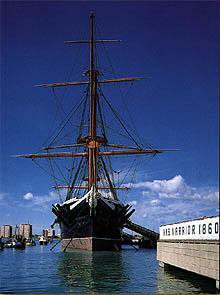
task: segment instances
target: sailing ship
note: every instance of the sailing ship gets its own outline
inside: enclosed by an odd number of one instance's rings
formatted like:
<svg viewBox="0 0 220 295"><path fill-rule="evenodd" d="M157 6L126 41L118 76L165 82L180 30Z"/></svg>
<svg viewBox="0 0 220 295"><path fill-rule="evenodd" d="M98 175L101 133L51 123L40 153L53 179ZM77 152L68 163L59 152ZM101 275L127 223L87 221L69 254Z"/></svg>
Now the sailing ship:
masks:
<svg viewBox="0 0 220 295"><path fill-rule="evenodd" d="M50 160L65 158L78 159L78 164L70 180L68 185L56 185L54 189L61 190L66 189L66 198L64 202L54 204L51 211L56 215L55 223L60 224L62 245L63 249L67 250L71 249L98 250L121 250L121 238L122 230L135 210L130 204L124 204L119 200L117 191L126 187L117 187L114 182L109 170L110 166L106 164L106 159L112 156L141 155L150 155L154 156L169 150L154 149L152 148L144 149L134 140L135 146L128 146L121 144L111 144L108 140L105 130L100 105L100 96L104 96L101 90L101 86L108 83L131 82L142 79L133 77L129 78L101 79L101 74L96 63L95 56L96 45L111 42L118 42L121 40L101 40L95 39L94 24L95 15L91 12L89 22L90 32L90 36L89 40L66 41L67 44L88 44L90 52L90 68L84 73L88 80L79 82L67 82L43 84L37 86L54 88L59 87L82 85L86 86L89 99L88 134L82 136L81 131L75 143L71 143L59 145L50 145L45 148L46 153L26 154L17 156L35 160L45 158ZM70 152L68 151L62 152L53 152L54 149L74 149ZM77 183L81 175L80 172L82 168L87 171L78 184ZM85 108L82 112L82 116L84 116ZM123 125L124 128L128 134L127 128ZM82 195L77 195L80 190ZM111 104L107 102L111 110Z"/></svg>

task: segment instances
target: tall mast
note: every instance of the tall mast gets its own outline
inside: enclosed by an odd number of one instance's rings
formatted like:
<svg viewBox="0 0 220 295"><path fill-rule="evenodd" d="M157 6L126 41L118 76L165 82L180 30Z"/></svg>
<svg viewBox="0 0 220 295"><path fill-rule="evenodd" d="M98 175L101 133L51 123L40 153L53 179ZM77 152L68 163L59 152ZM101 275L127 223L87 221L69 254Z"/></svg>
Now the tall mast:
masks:
<svg viewBox="0 0 220 295"><path fill-rule="evenodd" d="M97 161L96 148L97 150L96 143L96 110L97 104L96 99L97 101L97 72L95 68L94 59L94 13L91 13L90 18L90 114L89 135L88 156L89 154L88 161L88 186L90 190L92 186L96 187L97 177Z"/></svg>
<svg viewBox="0 0 220 295"><path fill-rule="evenodd" d="M120 42L120 40L111 39L95 40L94 35L94 15L93 11L90 15L90 36L89 40L69 40L64 42L68 44L88 44L90 51L90 69L86 73L89 77L89 81L81 81L77 82L73 81L55 82L57 83L38 84L37 87L61 87L72 86L89 85L90 89L90 97L89 132L88 136L80 138L74 143L56 146L49 146L43 149L47 151L47 153L28 154L16 155L16 157L21 157L34 159L37 158L47 158L51 159L56 158L61 158L86 157L88 160L88 186L65 186L67 188L71 188L84 189L88 187L89 191L93 187L96 189L121 189L121 187L118 188L112 185L110 177L106 174L109 184L109 186L102 187L97 184L98 179L97 174L97 158L100 156L129 155L137 155L146 154L153 155L176 150L166 149L144 149L117 144L108 144L107 139L101 136L97 136L97 101L98 97L97 88L97 83L101 84L105 84L123 82L121 83L141 80L143 78L132 77L108 79L106 80L98 80L99 72L95 67L95 44L101 44L105 42ZM49 153L49 149L66 148L76 147L77 146L88 147L88 152L69 152ZM123 148L123 150L111 150L103 151L98 148L103 146L107 146L115 148ZM63 188L64 186L56 186L56 188ZM104 170L108 170L104 168Z"/></svg>

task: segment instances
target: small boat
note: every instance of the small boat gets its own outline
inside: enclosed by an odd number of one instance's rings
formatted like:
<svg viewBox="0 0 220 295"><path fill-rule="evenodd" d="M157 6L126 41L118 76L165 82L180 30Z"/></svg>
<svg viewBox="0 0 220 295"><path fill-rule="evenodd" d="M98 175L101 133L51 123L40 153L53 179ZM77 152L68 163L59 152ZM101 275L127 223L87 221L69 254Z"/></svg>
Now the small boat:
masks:
<svg viewBox="0 0 220 295"><path fill-rule="evenodd" d="M3 244L1 237L0 240L0 250L3 250L4 246L4 242Z"/></svg>
<svg viewBox="0 0 220 295"><path fill-rule="evenodd" d="M25 242L26 246L36 246L36 242L32 239L27 239Z"/></svg>
<svg viewBox="0 0 220 295"><path fill-rule="evenodd" d="M42 245L47 245L48 244L48 240L43 236L41 236L39 240L39 244Z"/></svg>
<svg viewBox="0 0 220 295"><path fill-rule="evenodd" d="M16 241L16 240L12 242L13 247L12 245L12 247L16 249L24 249L25 247L25 242L23 241Z"/></svg>
<svg viewBox="0 0 220 295"><path fill-rule="evenodd" d="M13 242L9 241L8 241L4 243L4 248L13 248Z"/></svg>

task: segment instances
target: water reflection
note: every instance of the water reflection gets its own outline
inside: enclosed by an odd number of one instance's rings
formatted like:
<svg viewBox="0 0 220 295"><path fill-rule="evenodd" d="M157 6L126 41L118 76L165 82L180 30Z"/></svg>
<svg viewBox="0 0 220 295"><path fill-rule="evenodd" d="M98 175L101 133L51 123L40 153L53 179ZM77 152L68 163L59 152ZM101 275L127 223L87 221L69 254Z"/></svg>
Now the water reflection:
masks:
<svg viewBox="0 0 220 295"><path fill-rule="evenodd" d="M52 294L97 292L102 293L119 293L123 294L128 293L132 294L137 293L151 294L155 293L172 294L194 293L198 294L211 293L216 293L215 282L211 282L195 275L190 275L178 270L163 270L163 268L159 267L156 258L156 250L152 249L139 249L139 252L132 249L125 249L120 252L94 252L80 251L69 253L62 253L58 247L53 253L48 246L28 247L24 250L3 249L0 253L1 268L0 275L0 293L48 293Z"/></svg>
<svg viewBox="0 0 220 295"><path fill-rule="evenodd" d="M123 267L123 257L121 252L96 252L78 251L68 253L62 253L58 262L58 274L62 279L65 286L71 289L75 292L86 292L91 291L104 292L116 292L122 289L122 285L126 284L126 282L130 280L128 274Z"/></svg>

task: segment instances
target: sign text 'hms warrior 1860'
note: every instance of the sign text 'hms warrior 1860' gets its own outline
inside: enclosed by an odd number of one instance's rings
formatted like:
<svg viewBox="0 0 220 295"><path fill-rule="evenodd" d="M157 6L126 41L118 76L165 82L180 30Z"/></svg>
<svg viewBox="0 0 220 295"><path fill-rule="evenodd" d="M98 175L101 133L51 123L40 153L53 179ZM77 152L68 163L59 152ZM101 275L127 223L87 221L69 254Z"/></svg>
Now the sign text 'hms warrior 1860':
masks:
<svg viewBox="0 0 220 295"><path fill-rule="evenodd" d="M207 217L200 219L182 222L177 223L173 224L169 224L160 226L160 240L219 240L219 233L220 235L219 226L219 216L214 216L216 217Z"/></svg>

